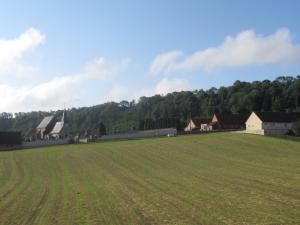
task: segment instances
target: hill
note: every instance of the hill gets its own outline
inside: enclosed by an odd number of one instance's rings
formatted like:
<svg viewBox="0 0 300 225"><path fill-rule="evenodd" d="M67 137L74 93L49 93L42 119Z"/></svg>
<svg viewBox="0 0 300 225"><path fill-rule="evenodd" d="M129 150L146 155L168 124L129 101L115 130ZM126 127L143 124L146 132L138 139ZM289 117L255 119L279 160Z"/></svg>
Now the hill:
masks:
<svg viewBox="0 0 300 225"><path fill-rule="evenodd" d="M142 140L108 142L93 144L60 146L20 151L0 152L0 225L16 224L58 224L62 225L67 224L177 224L300 224L300 207L300 146L299 142L268 137L228 133L214 133L216 134L180 136L175 138L158 138Z"/></svg>
<svg viewBox="0 0 300 225"><path fill-rule="evenodd" d="M233 85L228 87L212 88L206 91L200 90L170 93L165 96L156 95L151 97L141 97L137 103L134 101L122 101L118 103L112 102L90 107L76 108L69 109L66 113L70 131L73 134L97 134L100 124L104 124L108 133L117 133L126 132L134 130L144 130L171 127L175 127L180 130L184 127L188 118L193 117L210 117L215 113L233 112L234 113L248 113L252 111L300 111L300 76L294 77L285 76L287 77L279 77L273 81L268 80L249 82L236 81ZM0 130L18 130L27 136L34 134L35 129L44 116L55 115L58 119L61 115L63 111L54 111L50 112L8 113L4 113L0 114Z"/></svg>

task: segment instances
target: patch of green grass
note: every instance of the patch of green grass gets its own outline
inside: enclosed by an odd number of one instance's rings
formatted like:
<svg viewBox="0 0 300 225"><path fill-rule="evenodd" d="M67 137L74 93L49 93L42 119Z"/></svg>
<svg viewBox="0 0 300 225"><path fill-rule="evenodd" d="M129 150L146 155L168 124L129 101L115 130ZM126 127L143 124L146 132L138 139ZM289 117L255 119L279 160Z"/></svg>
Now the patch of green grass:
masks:
<svg viewBox="0 0 300 225"><path fill-rule="evenodd" d="M270 137L229 133L218 133L214 134L181 136L174 138L159 138L140 140L107 142L94 144L59 146L20 151L0 152L0 225L21 224L58 224L62 225L75 224L175 224L300 224L300 143L298 142Z"/></svg>

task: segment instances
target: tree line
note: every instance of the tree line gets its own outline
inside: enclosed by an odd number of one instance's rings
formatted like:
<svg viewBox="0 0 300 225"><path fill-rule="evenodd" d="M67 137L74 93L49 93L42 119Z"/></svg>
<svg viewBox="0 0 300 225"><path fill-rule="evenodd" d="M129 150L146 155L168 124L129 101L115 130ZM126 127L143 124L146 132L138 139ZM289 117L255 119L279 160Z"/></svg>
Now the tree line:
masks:
<svg viewBox="0 0 300 225"><path fill-rule="evenodd" d="M252 111L285 111L290 112L295 111L300 112L300 76L281 76L272 81L268 80L249 82L245 82L237 80L233 85L227 87L211 88L207 90L201 90L176 92L170 93L164 96L158 95L150 97L141 97L138 102L132 101L111 102L89 107L73 108L66 110L66 118L69 128L70 133L74 135L93 134L105 133L104 130L109 134L127 132L138 130L143 130L173 127L181 130L186 125L186 121L192 117L200 117L205 118L210 117L215 113L248 113ZM4 112L0 114L0 130L4 131L8 130L21 131L24 136L28 136L33 135L37 126L44 116L50 115L54 115L58 118L61 117L63 110L58 111L44 112L15 113L15 114Z"/></svg>

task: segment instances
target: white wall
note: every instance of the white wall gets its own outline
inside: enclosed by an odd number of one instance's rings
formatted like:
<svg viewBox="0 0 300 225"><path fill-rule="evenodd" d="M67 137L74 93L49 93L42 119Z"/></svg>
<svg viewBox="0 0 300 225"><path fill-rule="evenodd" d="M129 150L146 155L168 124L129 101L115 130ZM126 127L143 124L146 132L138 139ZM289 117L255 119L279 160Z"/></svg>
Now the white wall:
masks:
<svg viewBox="0 0 300 225"><path fill-rule="evenodd" d="M67 139L60 139L56 140L40 140L29 142L24 142L22 143L22 147L26 148L39 147L46 146L57 145L68 144L69 142L69 140Z"/></svg>
<svg viewBox="0 0 300 225"><path fill-rule="evenodd" d="M201 124L200 132L201 131L211 131L212 130L211 127L208 126L208 124Z"/></svg>
<svg viewBox="0 0 300 225"><path fill-rule="evenodd" d="M189 123L184 129L184 131L192 131L193 129L197 128L191 119Z"/></svg>
<svg viewBox="0 0 300 225"><path fill-rule="evenodd" d="M293 123L277 123L265 122L262 124L262 128L265 130L270 130L270 129L272 130L277 129L282 130L280 129L285 130L289 130L293 128Z"/></svg>
<svg viewBox="0 0 300 225"><path fill-rule="evenodd" d="M241 132L250 134L265 135L265 131L261 129L262 130L249 130L241 131Z"/></svg>
<svg viewBox="0 0 300 225"><path fill-rule="evenodd" d="M257 116L253 111L246 122L246 130L249 131L258 131L263 129L262 126L262 122L258 116Z"/></svg>
<svg viewBox="0 0 300 225"><path fill-rule="evenodd" d="M113 140L124 139L128 139L143 138L148 137L163 136L167 136L168 134L172 135L170 136L177 135L177 130L173 128L167 128L165 129L148 130L142 131L138 131L129 133L105 135L99 138L98 140Z"/></svg>

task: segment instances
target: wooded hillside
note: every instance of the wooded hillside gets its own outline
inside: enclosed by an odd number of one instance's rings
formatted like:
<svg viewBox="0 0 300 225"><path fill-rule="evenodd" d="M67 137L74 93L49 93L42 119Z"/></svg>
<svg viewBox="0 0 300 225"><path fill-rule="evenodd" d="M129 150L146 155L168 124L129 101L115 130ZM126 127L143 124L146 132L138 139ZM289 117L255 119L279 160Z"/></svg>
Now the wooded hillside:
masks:
<svg viewBox="0 0 300 225"><path fill-rule="evenodd" d="M281 76L273 81L268 80L249 82L236 81L233 85L228 87L212 88L205 90L186 91L170 93L165 96L156 95L151 97L141 97L137 103L134 101L111 102L90 107L67 109L67 120L71 134L97 133L101 123L105 125L108 133L115 133L126 132L134 130L142 130L158 128L173 127L180 129L184 126L187 119L191 117L209 117L216 113L228 112L239 113L255 111L300 111L300 77ZM44 116L52 114L58 118L62 115L62 111L53 111L52 112L8 113L1 113L0 118L0 130L15 130L22 131L23 135L31 135Z"/></svg>

